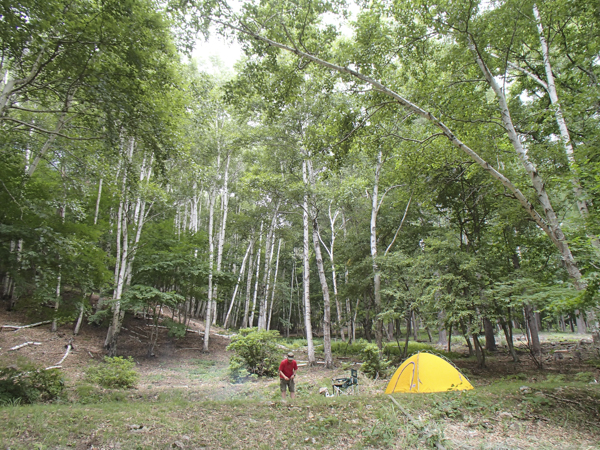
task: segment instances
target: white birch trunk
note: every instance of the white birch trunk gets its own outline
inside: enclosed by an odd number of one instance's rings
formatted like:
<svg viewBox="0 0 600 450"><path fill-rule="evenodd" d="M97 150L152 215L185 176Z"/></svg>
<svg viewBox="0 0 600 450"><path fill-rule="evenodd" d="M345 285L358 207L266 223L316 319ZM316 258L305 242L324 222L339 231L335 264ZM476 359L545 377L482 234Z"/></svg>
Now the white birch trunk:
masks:
<svg viewBox="0 0 600 450"><path fill-rule="evenodd" d="M247 280L246 285L246 292L245 296L244 313L241 328L248 328L249 313L249 309L251 292L252 283L253 265L253 255L254 243L253 241L250 250L250 258L248 268Z"/></svg>
<svg viewBox="0 0 600 450"><path fill-rule="evenodd" d="M581 273L572 254L546 190L544 181L538 172L536 166L531 162L525 149L514 127L507 102L503 91L485 63L474 43L469 40L469 47L474 54L478 64L488 83L496 95L500 108L502 120L509 139L526 172L529 176L537 195L538 200L544 210L545 222L542 228L554 243L559 250L567 271L574 282L576 289L581 290L586 287L581 281Z"/></svg>
<svg viewBox="0 0 600 450"><path fill-rule="evenodd" d="M133 155L135 147L135 140L130 137L123 165L123 173L121 183L121 198L117 218L117 226L116 241L117 255L115 269L115 289L113 293L113 314L105 342L105 347L108 351L109 356L116 356L117 342L125 312L122 308L121 299L124 290L131 282L133 263L144 223L150 208L146 208L146 202L140 196L136 199L135 208L129 198L129 193L126 185L127 173L125 169L126 160L130 165L133 161ZM151 168L152 160L147 164L150 168L146 169L145 158L140 168L140 185L145 179L148 183L151 176ZM130 238L129 229L130 222L136 232Z"/></svg>
<svg viewBox="0 0 600 450"><path fill-rule="evenodd" d="M39 74L43 58L46 52L45 45L40 51L28 75L22 79L7 78L2 84L2 90L0 93L0 117L5 116L8 108L9 100L20 87L29 83Z"/></svg>
<svg viewBox="0 0 600 450"><path fill-rule="evenodd" d="M324 348L325 368L332 368L333 364L331 346L331 308L329 288L325 272L319 237L319 230L316 210L311 212L313 244L317 266L323 297L324 310L323 317L323 334ZM313 190L316 190L316 185L315 176L312 165L312 163L309 159L306 164L307 166L310 183Z"/></svg>
<svg viewBox="0 0 600 450"><path fill-rule="evenodd" d="M62 276L61 271L61 265L59 262L58 269L57 284L56 288L54 310L55 308L55 316L53 319L51 329L52 332L56 332L58 327L56 315L59 308L60 301L61 285ZM64 223L66 205L64 203L59 209L59 217L61 218L61 222ZM64 170L63 172L63 178L64 176Z"/></svg>
<svg viewBox="0 0 600 450"><path fill-rule="evenodd" d="M100 204L101 199L102 189L103 180L104 179L100 178L99 183L97 199L96 204L94 219L94 225L96 225L98 220Z"/></svg>
<svg viewBox="0 0 600 450"><path fill-rule="evenodd" d="M216 272L219 273L221 269L222 260L226 229L228 210L229 197L228 184L229 175L230 155L229 153L227 156L225 167L224 179L222 191L222 217L218 243ZM214 283L213 304L213 324L216 324L216 311L217 299L218 283Z"/></svg>
<svg viewBox="0 0 600 450"><path fill-rule="evenodd" d="M269 308L268 320L267 323L266 330L270 330L271 319L272 315L273 307L275 296L277 281L279 261L280 251L282 239L280 238L278 242L278 249L276 259L276 264L274 278L273 283L271 300ZM282 275L285 276L285 273Z"/></svg>
<svg viewBox="0 0 600 450"><path fill-rule="evenodd" d="M381 295L380 291L381 283L381 277L377 262L377 216L379 208L378 198L379 182L380 175L383 162L383 156L380 149L377 156L377 161L371 201L372 200L370 228L370 249L371 251L374 286L375 314L378 315L381 311ZM377 319L375 332L377 345L380 350L382 349L382 344L383 324L381 319Z"/></svg>
<svg viewBox="0 0 600 450"><path fill-rule="evenodd" d="M327 252L330 259L330 264L332 272L332 282L334 294L334 298L336 306L337 320L338 325L341 336L341 339L345 341L344 331L342 323L342 313L338 296L337 277L334 261L334 250L336 235L335 224L340 211L336 211L332 216L331 209L331 202L330 202L328 211L329 221L330 221L331 237L330 247L328 249L319 233L319 239Z"/></svg>
<svg viewBox="0 0 600 450"><path fill-rule="evenodd" d="M249 245L247 249L241 265L240 270L237 281L227 313L223 326L226 330L228 325L229 319L235 300L241 280L243 276L245 268L246 261L247 261L250 250L254 243L251 238Z"/></svg>
<svg viewBox="0 0 600 450"><path fill-rule="evenodd" d="M266 237L265 254L265 262L262 287L264 291L259 306L258 329L262 330L266 329L267 321L267 313L268 299L270 284L270 280L272 264L272 260L274 249L274 231L277 220L278 213L280 202L278 202L274 211L270 227Z"/></svg>
<svg viewBox="0 0 600 450"><path fill-rule="evenodd" d="M212 319L211 315L212 311L213 279L214 249L214 238L213 234L214 222L214 208L216 197L216 191L214 188L209 194L209 224L208 229L209 251L209 264L208 287L208 296L206 308L205 327L204 333L203 350L208 353L209 347L210 328L212 324Z"/></svg>
<svg viewBox="0 0 600 450"><path fill-rule="evenodd" d="M574 156L574 152L568 128L563 114L561 105L559 101L557 92L549 54L549 49L544 34L544 30L539 11L536 4L533 4L533 11L536 23L543 56L547 82L546 85L554 111L556 121L560 131L561 137L572 175L571 179L578 209L583 219L587 218L589 214L588 207L584 197L584 193L580 181L575 175L574 170L577 164ZM596 238L596 245L598 243Z"/></svg>
<svg viewBox="0 0 600 450"><path fill-rule="evenodd" d="M255 284L253 298L252 309L250 315L249 322L249 326L251 329L254 325L254 316L256 309L257 298L259 285L259 280L260 264L262 245L262 238L263 224L261 221L258 250L256 262L256 269Z"/></svg>
<svg viewBox="0 0 600 450"><path fill-rule="evenodd" d="M308 198L308 194L307 161L305 160L302 167L305 190L303 202L303 290L305 325L307 342L308 360L309 366L315 365L316 361L313 341L311 319L310 290L309 249L309 244L310 240L309 235Z"/></svg>

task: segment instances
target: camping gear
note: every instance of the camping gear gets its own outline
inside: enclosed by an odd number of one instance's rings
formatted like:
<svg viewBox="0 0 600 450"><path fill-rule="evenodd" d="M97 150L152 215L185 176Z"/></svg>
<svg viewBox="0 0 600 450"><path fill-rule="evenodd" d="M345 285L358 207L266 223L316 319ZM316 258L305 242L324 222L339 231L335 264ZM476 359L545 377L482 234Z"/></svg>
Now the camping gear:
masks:
<svg viewBox="0 0 600 450"><path fill-rule="evenodd" d="M386 394L407 392L412 393L422 393L441 392L459 390L469 390L474 388L464 375L462 375L456 367L448 361L439 356L429 353L419 352L409 358L401 364L392 377L385 391Z"/></svg>
<svg viewBox="0 0 600 450"><path fill-rule="evenodd" d="M358 393L358 385L357 370L351 368L351 376L346 378L337 378L332 380L333 391L333 395L341 396L342 394L347 395Z"/></svg>

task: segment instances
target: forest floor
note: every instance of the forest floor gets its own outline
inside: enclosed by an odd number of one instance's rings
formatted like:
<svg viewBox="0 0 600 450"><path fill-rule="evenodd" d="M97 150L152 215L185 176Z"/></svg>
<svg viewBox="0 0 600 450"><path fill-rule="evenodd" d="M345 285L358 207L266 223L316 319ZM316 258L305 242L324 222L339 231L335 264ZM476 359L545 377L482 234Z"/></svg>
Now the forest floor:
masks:
<svg viewBox="0 0 600 450"><path fill-rule="evenodd" d="M168 337L165 329L161 329L154 357L147 357L149 328L143 319L127 318L119 341L118 354L133 356L140 376L137 388L132 390L108 390L90 386L85 380L86 369L102 360L106 328L85 324L78 336L72 337L72 325L65 325L52 334L49 324L15 331L4 329L0 334L0 363L5 365L19 358L26 358L45 367L55 365L64 355L71 338L73 349L62 364L68 394L66 399L50 404L0 407L0 449L87 449L178 448L182 449L255 448L435 448L436 443L454 449L600 449L600 383L600 357L589 336L566 334L544 334L544 370L538 370L524 349L520 349L520 362L515 364L503 348L487 357L487 369L478 369L474 358L462 357L454 361L467 375L475 387L473 391L414 395L395 395L396 399L412 417L413 422L383 394L388 380L371 380L359 374L360 391L358 395L327 398L318 394L320 387L331 387L331 378L347 376L350 367L360 368L360 360L336 357L336 369L302 366L306 358L305 349L282 346L282 357L289 350L293 350L300 365L296 399L282 402L277 379L259 379L240 384L231 383L227 370L230 354L225 350L230 340L225 331L217 328L211 331L210 353L202 353L202 335L190 332L181 340ZM23 325L33 322L22 314L0 310L0 325ZM452 351L467 353L456 338ZM10 348L26 342L39 342L11 352ZM202 323L193 323L190 328L203 331Z"/></svg>

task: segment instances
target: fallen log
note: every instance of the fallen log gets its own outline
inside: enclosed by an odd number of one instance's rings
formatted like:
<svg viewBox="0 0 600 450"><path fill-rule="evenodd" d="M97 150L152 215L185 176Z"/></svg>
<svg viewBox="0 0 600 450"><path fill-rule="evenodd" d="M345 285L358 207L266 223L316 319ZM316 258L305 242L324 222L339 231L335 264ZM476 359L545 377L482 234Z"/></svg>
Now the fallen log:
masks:
<svg viewBox="0 0 600 450"><path fill-rule="evenodd" d="M1 331L5 328L11 328L15 331L22 329L30 328L53 322L49 320L48 321L44 321L32 324L22 326L14 325L3 325L0 327L0 331Z"/></svg>
<svg viewBox="0 0 600 450"><path fill-rule="evenodd" d="M25 342L25 343L15 346L9 349L8 351L14 351L27 346L32 345L41 345L41 343L39 342Z"/></svg>

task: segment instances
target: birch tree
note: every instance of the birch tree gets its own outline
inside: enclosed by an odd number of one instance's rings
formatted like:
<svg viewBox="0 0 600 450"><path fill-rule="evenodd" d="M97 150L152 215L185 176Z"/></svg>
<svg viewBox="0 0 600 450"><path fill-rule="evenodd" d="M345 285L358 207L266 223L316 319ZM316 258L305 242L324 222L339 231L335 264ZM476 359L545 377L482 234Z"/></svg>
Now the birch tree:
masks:
<svg viewBox="0 0 600 450"><path fill-rule="evenodd" d="M296 55L301 63L313 63L328 71L338 73L342 79L351 80L358 85L368 86L391 100L393 104L421 118L433 128L438 130L437 135L445 137L453 146L463 152L491 176L504 186L507 190L521 205L529 216L548 237L560 253L568 273L574 285L581 289L586 288L581 279L581 272L572 253L547 192L545 181L529 158L512 121L504 91L490 70L483 57L483 49L478 48L476 41L466 33L463 46L470 50L481 74L495 95L504 132L522 166L523 172L529 177L530 185L536 194L536 203L542 212L538 210L517 185L496 167L489 163L478 151L461 139L451 128L429 109L414 102L395 88L390 63L383 61L379 52L368 51L369 41L360 42L368 54L378 58L374 66L348 55L333 55L330 46L322 45L321 39L327 37L331 39L335 34L333 27L326 27L318 32L320 13L327 10L327 5L305 9L300 5L292 7L269 3L252 9L247 9L240 14L230 13L212 15L213 22L236 32L241 39L262 44L259 54L274 53L279 49ZM395 27L405 32L407 24L400 21L408 16L412 22L414 15L409 11L414 5L408 5L407 16L400 15L401 11L388 10L374 2L364 14L385 14L390 21L377 23L384 28L382 32L391 36ZM436 13L442 13L442 8L428 8L417 2L415 12L426 11L422 16L428 21L437 19ZM303 17L305 25L297 32L292 32L294 21ZM467 32L468 14L463 20L462 28L457 27L458 31ZM307 40L304 34L307 26L311 26L312 37ZM399 60L392 57L394 67L400 69ZM442 36L444 24L437 22L438 30ZM422 31L426 35L425 26L415 28L417 34ZM466 9L458 9L459 14L469 10L468 5ZM361 67L372 67L368 70L361 70ZM366 30L357 29L358 34Z"/></svg>

